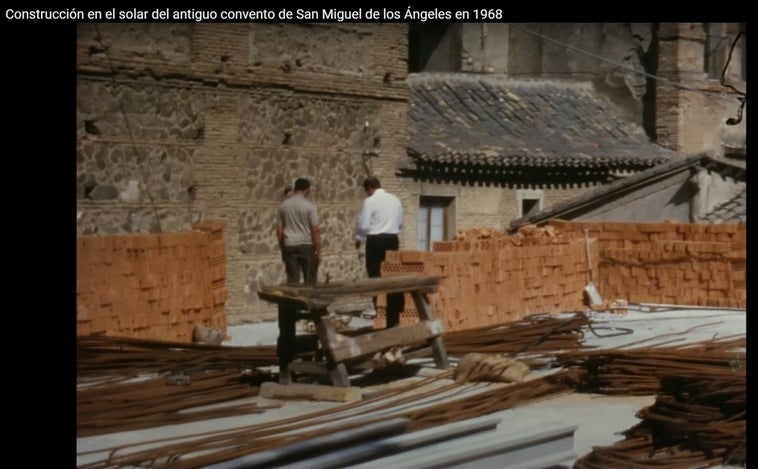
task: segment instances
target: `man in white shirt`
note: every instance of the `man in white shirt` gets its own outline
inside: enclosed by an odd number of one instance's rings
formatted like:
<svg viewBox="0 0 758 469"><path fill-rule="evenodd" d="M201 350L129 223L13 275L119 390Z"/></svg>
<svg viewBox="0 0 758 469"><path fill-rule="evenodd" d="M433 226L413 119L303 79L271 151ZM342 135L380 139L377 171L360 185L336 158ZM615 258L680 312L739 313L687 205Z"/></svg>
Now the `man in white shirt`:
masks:
<svg viewBox="0 0 758 469"><path fill-rule="evenodd" d="M368 275L372 278L381 276L381 264L385 259L385 253L389 250L399 250L399 239L398 235L403 225L403 208L398 198L382 189L379 179L374 176L369 176L364 181L363 185L368 197L363 201L361 211L357 222L355 240L356 249L361 248L361 243L365 241L366 245L365 262ZM399 317L404 308L404 298L402 293L388 294L386 314L388 328L399 325ZM373 300L376 309L376 296Z"/></svg>

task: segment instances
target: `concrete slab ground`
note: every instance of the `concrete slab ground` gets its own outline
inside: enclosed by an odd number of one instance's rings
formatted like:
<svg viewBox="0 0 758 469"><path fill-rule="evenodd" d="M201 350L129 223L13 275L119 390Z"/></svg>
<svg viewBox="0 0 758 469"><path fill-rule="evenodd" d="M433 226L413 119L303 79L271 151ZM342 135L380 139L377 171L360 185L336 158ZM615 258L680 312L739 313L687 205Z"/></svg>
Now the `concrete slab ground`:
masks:
<svg viewBox="0 0 758 469"><path fill-rule="evenodd" d="M562 425L577 425L574 435L574 448L577 458L590 452L594 446L607 446L624 438L621 433L638 423L637 411L655 402L655 396L614 396L574 393L545 400L495 413L502 419L496 430L506 438L523 431ZM622 347L634 343L660 344L664 342L678 344L689 343L747 333L746 311L736 310L658 307L656 312L650 312L632 305L626 314L603 312L587 312L593 320L593 332L586 331L585 343L602 348ZM233 428L299 416L326 409L333 409L343 404L334 402L281 401L256 397L247 400L262 406L276 404L281 407L260 413L81 438L77 438L77 467L104 460L110 447L154 441L158 439ZM260 323L229 327L227 332L232 338L224 344L230 346L275 344L278 333L276 323ZM372 321L362 319L357 321L361 326ZM567 461L564 466L569 468L573 461Z"/></svg>

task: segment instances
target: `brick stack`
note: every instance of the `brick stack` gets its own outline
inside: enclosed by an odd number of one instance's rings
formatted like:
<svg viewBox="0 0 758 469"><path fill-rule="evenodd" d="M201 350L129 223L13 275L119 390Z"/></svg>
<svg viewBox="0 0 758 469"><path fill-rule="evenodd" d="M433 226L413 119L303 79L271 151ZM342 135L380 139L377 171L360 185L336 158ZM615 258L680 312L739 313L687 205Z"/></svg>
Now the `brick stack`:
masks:
<svg viewBox="0 0 758 469"><path fill-rule="evenodd" d="M746 224L614 223L587 223L555 221L550 224L564 232L578 236L587 228L591 236L597 239L600 247L599 274L596 278L598 289L603 297L609 299L621 298L636 303L655 303L746 308Z"/></svg>
<svg viewBox="0 0 758 469"><path fill-rule="evenodd" d="M519 320L531 314L564 312L587 308L584 290L589 278L583 230L589 231L590 253L596 288L605 300L624 299L633 303L653 303L746 308L746 224L602 223L569 222L556 220L544 228L525 227L512 237L483 236L458 236L456 240L436 242L431 252L411 251L388 252L382 267L382 276L412 274L441 276L439 291L429 297L435 316L443 320L447 331L461 330ZM418 319L411 297L406 294L406 308L401 315L401 324L413 323ZM386 299L379 297L376 327L385 327Z"/></svg>
<svg viewBox="0 0 758 469"><path fill-rule="evenodd" d="M183 233L139 234L112 236L82 236L78 237L77 262L77 335L100 335L191 343L196 323L225 330L226 326L223 305L225 298L223 251L223 234L215 224L209 231L199 230Z"/></svg>
<svg viewBox="0 0 758 469"><path fill-rule="evenodd" d="M519 320L531 314L570 311L584 308L584 287L589 279L584 241L545 234L545 230L536 230L511 237L477 239L469 237L435 243L433 252L405 251L388 252L382 267L382 276L417 274L441 276L439 291L429 297L435 316L443 320L447 331L461 330ZM410 295L406 294L406 307L400 318L401 325L414 323L418 317ZM386 299L379 296L377 303L377 316L376 327L385 327ZM597 244L591 240L591 256L598 258Z"/></svg>
<svg viewBox="0 0 758 469"><path fill-rule="evenodd" d="M204 325L215 328L225 330L226 328L226 320L225 307L228 295L228 291L226 287L226 279L227 259L225 251L224 234L224 223L217 221L203 221L194 225L192 229L204 232L208 234L209 278L211 284L212 308L210 321Z"/></svg>

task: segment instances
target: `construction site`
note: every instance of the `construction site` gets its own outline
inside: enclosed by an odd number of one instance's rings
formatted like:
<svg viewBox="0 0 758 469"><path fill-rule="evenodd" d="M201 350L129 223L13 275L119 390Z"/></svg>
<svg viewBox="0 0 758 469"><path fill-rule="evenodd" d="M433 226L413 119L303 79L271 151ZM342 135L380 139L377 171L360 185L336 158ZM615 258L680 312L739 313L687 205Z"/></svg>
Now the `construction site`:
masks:
<svg viewBox="0 0 758 469"><path fill-rule="evenodd" d="M746 467L746 331L747 283L745 25L740 23L240 23L80 23L76 28L76 466L81 469L140 468L464 468L561 469ZM321 251L316 283L287 283L275 226L276 212L293 183L304 176L313 183L308 198L318 207ZM366 253L352 244L366 177L376 175L405 211L397 250L386 251L379 277L367 276ZM388 295L404 296L398 326L388 327Z"/></svg>
<svg viewBox="0 0 758 469"><path fill-rule="evenodd" d="M648 464L668 468L736 466L745 465L746 412L745 225L593 224L557 222L545 228L530 227L513 236L498 236L491 230L471 230L468 236L437 244L433 252L401 251L389 253L382 274L408 280L409 275L439 278L439 290L430 296L431 309L445 326L441 337L451 361L443 370L408 348L401 361L381 354L349 360L350 385L338 388L306 364L321 360L316 349L299 354L295 384L278 385L275 334L267 345L239 345L251 337L234 339L235 327L226 327L217 301L225 287L212 253L223 238L202 229L183 234L100 237L80 240L80 272L111 286L133 282L133 293L109 293L128 300L119 303L97 294L77 322L90 328L78 338L77 430L80 467L351 467L394 465L403 467L551 467L566 463L575 468L616 467ZM627 410L626 419L640 419L607 447L594 444L586 454L576 454L574 434L579 425L563 420L550 402L560 398L568 408L603 407L601 403L568 404L566 395L630 397L640 408ZM347 307L361 303L350 297L333 311L338 336L358 336L360 329L383 328L381 300L375 316ZM507 410L523 407L545 411L532 419L530 432L514 429ZM593 303L585 287L591 268L596 272L595 294L602 292L602 301ZM631 313L647 317L645 330L620 326ZM417 323L419 316L411 305L403 312L401 324ZM626 339L624 346L592 341L592 335ZM393 463L381 458L413 449ZM588 241L576 234L586 229L592 236ZM498 424L514 434L494 432ZM195 275L183 275L189 262ZM300 336L313 335L305 324ZM448 457L437 445L454 452Z"/></svg>

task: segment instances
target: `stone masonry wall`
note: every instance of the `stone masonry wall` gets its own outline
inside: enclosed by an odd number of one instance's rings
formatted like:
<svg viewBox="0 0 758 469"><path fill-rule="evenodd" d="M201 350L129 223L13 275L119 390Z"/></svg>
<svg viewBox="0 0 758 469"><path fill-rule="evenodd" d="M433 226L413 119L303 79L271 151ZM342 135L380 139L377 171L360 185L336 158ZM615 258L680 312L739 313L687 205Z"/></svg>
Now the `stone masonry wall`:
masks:
<svg viewBox="0 0 758 469"><path fill-rule="evenodd" d="M275 213L285 188L299 176L312 179L312 200L319 206L324 250L320 276L338 280L364 277L363 260L352 245L353 226L364 194L361 185L367 169L377 174L388 189L401 189L394 175L394 159L405 153L406 118L408 93L404 83L407 64L407 25L401 24L79 24L78 29L77 64L77 212L79 234L93 236L184 231L204 219L224 222L228 297L225 305L228 324L275 319L276 307L259 300L256 294L259 283L279 283L285 277L274 233ZM382 155L363 164L363 152L376 150Z"/></svg>

